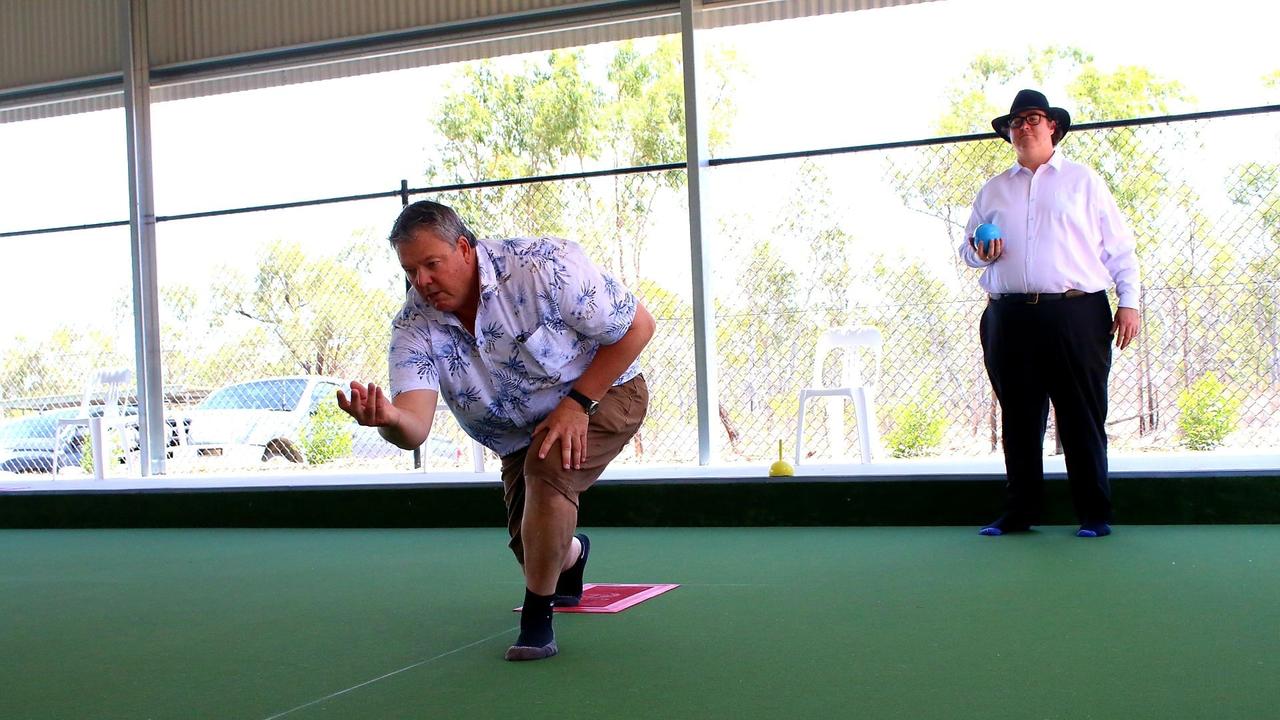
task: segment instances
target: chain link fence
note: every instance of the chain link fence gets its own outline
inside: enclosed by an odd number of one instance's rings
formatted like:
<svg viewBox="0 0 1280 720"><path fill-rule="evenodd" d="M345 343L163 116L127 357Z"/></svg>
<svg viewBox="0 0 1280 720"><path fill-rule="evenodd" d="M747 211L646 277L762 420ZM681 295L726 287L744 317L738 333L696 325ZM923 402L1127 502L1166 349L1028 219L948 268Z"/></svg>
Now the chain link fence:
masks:
<svg viewBox="0 0 1280 720"><path fill-rule="evenodd" d="M974 457L997 451L999 416L981 360L976 326L985 301L973 271L955 258L973 197L986 179L1013 164L1013 153L1003 141L974 139L715 166L708 173L707 231L711 261L719 399L716 430L725 461L766 462L795 440L799 389L813 383L813 353L820 334L833 327L871 325L883 332L883 357L873 381L881 457ZM389 320L404 297L404 278L384 237L400 205L389 200L348 203L346 219L319 233L287 230L315 208L253 213L257 221L282 215L284 231L247 233L231 217L161 223L161 343L173 472L326 470L356 472L409 470L416 461L337 413L333 393L352 379L385 385ZM1143 276L1143 335L1113 358L1109 434L1115 451L1148 451L1274 448L1280 446L1280 189L1280 112L1133 125L1075 128L1060 147L1066 154L1097 169L1110 184L1137 237ZM680 169L462 189L429 195L456 208L480 236L552 235L572 239L639 296L658 321L658 331L642 359L653 397L645 428L618 462L635 465L693 464L697 461L696 389L685 173ZM45 472L54 447L17 438L57 414L78 413L86 378L101 367L134 367L131 301L126 280L114 303L113 325L85 327L68 320L50 339L5 345L0 390L7 471ZM447 412L441 412L420 461L428 470L473 468L472 445ZM825 432L832 407L816 402L806 415L806 455L841 458L856 448L857 420L847 406L838 437ZM216 255L236 258L196 278L164 256L200 237L242 238L245 245ZM82 438L69 445L63 463L84 470ZM1253 137L1254 155L1232 160L1234 138ZM820 371L832 382L836 367Z"/></svg>
<svg viewBox="0 0 1280 720"><path fill-rule="evenodd" d="M129 314L129 228L119 227L44 234L29 238L3 240L5 258L12 272L0 287L0 375L0 473L51 473L56 459L60 473L91 473L87 425L59 424L81 415L102 414L100 405L80 412L87 391L99 403L102 389L89 381L97 370L134 367L132 324ZM121 415L128 419L134 389L129 382ZM124 441L113 441L113 445L136 444L136 431L128 431ZM125 448L114 447L113 466L126 459ZM86 293L85 286L92 284L101 292Z"/></svg>
<svg viewBox="0 0 1280 720"><path fill-rule="evenodd" d="M725 198L719 217L733 219L718 255L718 281L732 309L718 316L722 417L733 456L764 462L776 452L777 439L795 437L799 387L816 383L811 367L818 336L832 326L871 325L884 332L884 361L875 380L878 432L889 455L979 456L998 450L999 414L983 366L976 326L986 301L977 284L978 273L956 258L973 197L986 179L1012 165L1013 154L1006 142L989 139L795 159L728 168L738 186L776 187L782 177L786 199L761 212L758 195ZM1277 272L1280 267L1280 113L1074 130L1059 147L1070 157L1097 169L1110 185L1136 236L1143 277L1143 333L1134 345L1113 355L1108 433L1113 451L1154 451L1275 448L1280 445L1280 359ZM853 408L845 407L844 437L823 433L828 405L816 404L806 412L806 455L840 458L856 447ZM1271 154L1233 162L1221 152L1240 136ZM833 384L835 367L827 366L823 382ZM1055 441L1051 419L1049 450Z"/></svg>

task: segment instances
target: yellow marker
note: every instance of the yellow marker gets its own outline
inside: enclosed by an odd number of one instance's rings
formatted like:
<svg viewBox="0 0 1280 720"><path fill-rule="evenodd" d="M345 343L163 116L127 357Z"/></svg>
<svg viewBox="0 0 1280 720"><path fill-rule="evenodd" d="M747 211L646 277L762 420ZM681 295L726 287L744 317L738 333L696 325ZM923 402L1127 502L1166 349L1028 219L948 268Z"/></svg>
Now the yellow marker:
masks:
<svg viewBox="0 0 1280 720"><path fill-rule="evenodd" d="M781 440L779 440L778 447L779 460L771 465L769 472L769 477L794 476L794 470L792 466L783 459L783 445Z"/></svg>

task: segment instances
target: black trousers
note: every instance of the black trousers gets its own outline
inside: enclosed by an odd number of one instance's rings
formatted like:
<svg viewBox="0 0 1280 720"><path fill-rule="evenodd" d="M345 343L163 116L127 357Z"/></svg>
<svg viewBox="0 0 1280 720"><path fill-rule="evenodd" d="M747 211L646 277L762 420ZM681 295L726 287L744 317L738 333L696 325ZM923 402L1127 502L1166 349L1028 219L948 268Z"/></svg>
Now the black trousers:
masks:
<svg viewBox="0 0 1280 720"><path fill-rule="evenodd" d="M1111 362L1112 314L1105 291L1077 297L1031 303L990 300L981 319L980 330L985 365L1002 411L1002 427L1007 479L1007 516L1031 524L1039 524L1043 501L1043 445L1050 401L1055 409L1075 511L1081 523L1111 522L1111 497L1108 473L1105 425L1108 398L1107 387Z"/></svg>

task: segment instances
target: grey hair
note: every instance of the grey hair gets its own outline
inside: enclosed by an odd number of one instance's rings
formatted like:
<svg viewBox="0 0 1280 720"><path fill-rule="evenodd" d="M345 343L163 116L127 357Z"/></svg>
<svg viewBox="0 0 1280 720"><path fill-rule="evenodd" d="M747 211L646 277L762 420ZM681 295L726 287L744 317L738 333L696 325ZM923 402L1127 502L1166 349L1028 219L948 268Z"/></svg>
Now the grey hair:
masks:
<svg viewBox="0 0 1280 720"><path fill-rule="evenodd" d="M403 208L396 220L388 237L390 244L395 247L412 239L412 234L419 229L427 229L455 248L460 236L465 237L474 249L476 242L476 237L451 207L431 201L424 200L413 203Z"/></svg>

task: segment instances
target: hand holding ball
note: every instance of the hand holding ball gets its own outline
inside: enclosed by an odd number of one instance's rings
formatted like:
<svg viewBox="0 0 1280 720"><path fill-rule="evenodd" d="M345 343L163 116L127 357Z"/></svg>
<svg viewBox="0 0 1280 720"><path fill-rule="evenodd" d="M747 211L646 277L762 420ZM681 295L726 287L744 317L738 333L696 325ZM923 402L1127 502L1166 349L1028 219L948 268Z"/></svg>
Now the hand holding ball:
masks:
<svg viewBox="0 0 1280 720"><path fill-rule="evenodd" d="M990 252L991 242L1002 237L1001 230L995 224L989 223L980 224L975 230L974 235L974 240L975 246L984 253Z"/></svg>

